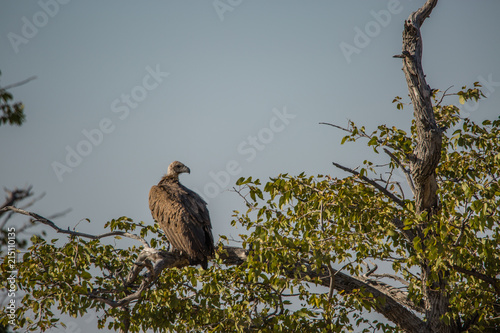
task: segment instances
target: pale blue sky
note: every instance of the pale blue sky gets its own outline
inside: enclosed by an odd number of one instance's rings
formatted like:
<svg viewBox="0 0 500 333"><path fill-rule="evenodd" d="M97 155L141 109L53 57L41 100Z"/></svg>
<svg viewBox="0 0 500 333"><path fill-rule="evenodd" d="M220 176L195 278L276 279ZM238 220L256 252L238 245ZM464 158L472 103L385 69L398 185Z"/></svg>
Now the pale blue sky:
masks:
<svg viewBox="0 0 500 333"><path fill-rule="evenodd" d="M5 1L0 12L0 54L1 86L35 75L39 78L26 85L11 90L16 99L24 102L28 121L21 127L1 126L0 131L0 185L9 188L32 184L36 193L47 192L47 196L32 209L45 216L72 207L72 212L58 222L64 227L73 227L83 218L91 219L91 224L80 223L78 229L99 234L106 220L125 215L152 224L147 202L149 188L159 180L171 161L180 160L191 168L191 175L182 175L181 182L208 198L216 239L219 234L236 235L242 231L230 227L232 209L242 209L240 198L216 183L213 176L218 174L221 185L227 180L232 184L241 176L254 176L264 180L281 172L344 175L330 164L332 160L353 168L368 158L378 159L360 144L340 146L341 132L317 123L324 121L346 126L348 118L372 130L380 123L408 128L412 117L411 107L399 112L391 102L394 96L408 96L400 59L391 58L401 50L401 36L404 19L424 2L415 0L357 1L244 0L227 11L218 13L212 1L39 1ZM445 89L452 85L457 89L481 79L500 82L500 44L500 1L441 0L423 29L424 51L424 68L430 87ZM500 83L484 88L491 98L468 108L475 120L499 116ZM80 161L73 159L74 168L66 164L67 148L89 154ZM340 47L348 44L358 49L347 58ZM89 143L82 131L94 132L98 145ZM54 162L72 169L56 176ZM101 140L94 130L101 125L108 131ZM226 180L222 175L229 161L232 173ZM366 39L357 35L360 30L367 34Z"/></svg>

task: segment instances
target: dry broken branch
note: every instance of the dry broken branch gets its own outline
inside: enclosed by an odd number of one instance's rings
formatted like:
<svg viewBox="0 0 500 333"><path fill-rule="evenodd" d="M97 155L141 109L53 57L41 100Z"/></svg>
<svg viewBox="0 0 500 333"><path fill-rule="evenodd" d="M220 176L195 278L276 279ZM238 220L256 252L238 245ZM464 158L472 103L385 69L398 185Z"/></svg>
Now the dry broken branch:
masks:
<svg viewBox="0 0 500 333"><path fill-rule="evenodd" d="M4 190L7 194L5 200L5 201L0 207L0 216L1 216L8 211L2 209L6 207L15 205L18 202L24 199L33 195L32 191L31 193L32 186L28 186L27 188L21 189L8 190L7 188L4 188Z"/></svg>

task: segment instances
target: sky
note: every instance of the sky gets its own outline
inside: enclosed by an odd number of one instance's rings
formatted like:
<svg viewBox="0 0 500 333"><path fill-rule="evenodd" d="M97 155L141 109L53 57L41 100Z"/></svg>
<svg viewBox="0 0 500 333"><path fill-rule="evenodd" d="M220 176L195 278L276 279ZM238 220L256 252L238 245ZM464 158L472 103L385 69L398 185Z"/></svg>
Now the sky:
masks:
<svg viewBox="0 0 500 333"><path fill-rule="evenodd" d="M182 183L201 194L209 204L215 240L221 234L235 237L244 231L230 226L232 211L244 208L241 198L230 190L238 178L252 176L265 181L279 173L345 176L331 161L355 168L366 159L386 161L386 156L377 156L362 143L339 145L344 132L318 123L326 122L344 126L351 120L370 131L383 124L409 129L412 116L411 105L398 111L392 101L396 95L409 102L401 60L391 56L401 53L401 37L404 20L425 1L412 0L346 1L252 0L168 1L77 1L61 0L3 1L0 13L0 87L35 76L35 80L10 90L16 100L24 102L27 121L21 126L0 126L0 186L10 189L32 185L34 193L47 195L30 209L44 216L70 208L71 212L55 221L62 227L76 227L81 232L102 233L105 221L125 215L137 221L153 223L147 203L149 188L158 182L172 161L179 160L191 168L191 174L181 176ZM478 121L499 117L500 98L500 40L499 1L441 0L422 28L424 48L423 65L430 88L454 91L480 80L488 99L462 106L466 115ZM78 320L70 319L71 325L56 332L87 332L89 327L96 330L97 321L90 317ZM444 102L458 104L458 99L451 97ZM91 222L78 222L87 217Z"/></svg>

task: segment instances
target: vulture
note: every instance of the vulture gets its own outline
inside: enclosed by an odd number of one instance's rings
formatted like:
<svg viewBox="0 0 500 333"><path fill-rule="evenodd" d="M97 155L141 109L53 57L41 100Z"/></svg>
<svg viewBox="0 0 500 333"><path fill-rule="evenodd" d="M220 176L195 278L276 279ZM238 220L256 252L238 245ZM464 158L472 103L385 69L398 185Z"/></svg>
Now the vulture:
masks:
<svg viewBox="0 0 500 333"><path fill-rule="evenodd" d="M190 260L190 264L200 264L206 270L208 266L208 259L214 255L214 244L210 219L207 204L198 194L179 183L179 174L184 173L190 173L190 169L182 163L178 161L174 161L168 167L167 174L162 177L158 184L152 187L149 193L149 205L152 216L161 227L170 243L173 248L187 254Z"/></svg>

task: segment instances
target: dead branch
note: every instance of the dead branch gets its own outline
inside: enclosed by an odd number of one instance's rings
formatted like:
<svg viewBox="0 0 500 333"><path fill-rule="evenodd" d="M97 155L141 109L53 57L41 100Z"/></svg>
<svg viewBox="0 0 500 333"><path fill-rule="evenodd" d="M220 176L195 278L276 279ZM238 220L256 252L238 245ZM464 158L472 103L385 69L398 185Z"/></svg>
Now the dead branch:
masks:
<svg viewBox="0 0 500 333"><path fill-rule="evenodd" d="M14 205L18 202L24 199L33 195L32 191L31 193L32 186L29 186L23 189L19 189L17 188L11 191L6 188L4 188L4 190L7 194L5 200L5 201L0 207L0 216L7 212L3 210L3 208Z"/></svg>
<svg viewBox="0 0 500 333"><path fill-rule="evenodd" d="M320 122L319 124L331 126L346 132L351 133L352 133L352 130L351 130L347 128L345 128L335 124L323 122Z"/></svg>
<svg viewBox="0 0 500 333"><path fill-rule="evenodd" d="M396 275L385 273L381 273L383 274L372 274L371 276L375 278L389 278L399 282L404 285L407 286L409 286L409 282Z"/></svg>

